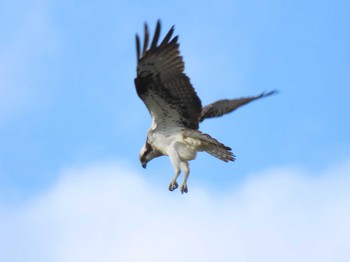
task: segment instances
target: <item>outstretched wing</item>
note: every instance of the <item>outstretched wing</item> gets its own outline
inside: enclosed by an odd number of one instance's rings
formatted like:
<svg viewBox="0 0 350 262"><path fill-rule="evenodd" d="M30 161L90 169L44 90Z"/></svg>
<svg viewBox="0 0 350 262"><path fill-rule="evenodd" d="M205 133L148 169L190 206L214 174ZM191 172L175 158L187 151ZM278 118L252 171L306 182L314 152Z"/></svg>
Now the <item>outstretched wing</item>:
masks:
<svg viewBox="0 0 350 262"><path fill-rule="evenodd" d="M200 117L200 122L207 118L219 117L223 115L231 112L235 110L241 106L258 99L272 95L278 93L276 92L278 91L274 90L267 93L264 92L259 95L250 97L246 97L235 99L230 100L228 99L219 100L215 102L204 107L203 108Z"/></svg>
<svg viewBox="0 0 350 262"><path fill-rule="evenodd" d="M201 102L190 82L190 80L184 73L184 63L179 51L178 36L172 37L174 27L171 28L161 43L158 46L161 25L158 19L155 34L149 48L149 30L147 24L145 24L144 41L141 53L140 37L136 34L137 62L137 76L135 79L135 84L138 96L142 99L149 111L152 117L152 121L158 125L187 127L193 129L198 129L198 125L202 107Z"/></svg>

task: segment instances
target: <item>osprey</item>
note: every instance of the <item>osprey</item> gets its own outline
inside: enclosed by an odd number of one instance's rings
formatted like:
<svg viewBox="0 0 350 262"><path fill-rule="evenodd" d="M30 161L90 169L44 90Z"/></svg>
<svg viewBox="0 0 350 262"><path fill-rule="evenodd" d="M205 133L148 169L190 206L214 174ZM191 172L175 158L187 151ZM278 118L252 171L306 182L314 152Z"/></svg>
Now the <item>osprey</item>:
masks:
<svg viewBox="0 0 350 262"><path fill-rule="evenodd" d="M174 169L175 173L169 187L170 192L178 187L177 179L182 169L184 175L184 179L180 189L182 193L188 193L187 182L189 174L189 161L195 159L197 152L204 151L225 162L234 161L235 157L230 148L209 135L199 131L199 123L207 118L218 117L233 111L239 107L252 101L275 93L276 91L265 93L255 96L229 100L221 100L203 107L201 102L190 82L189 78L184 72L184 63L179 51L178 36L172 37L174 30L174 25L158 45L161 27L160 21L158 20L153 39L149 47L150 38L148 24L144 24L144 40L142 50L139 36L136 34L137 68L137 75L135 82L137 94L143 101L148 109L152 119L151 127L148 131L145 145L141 149L139 157L144 169L150 160L167 154Z"/></svg>

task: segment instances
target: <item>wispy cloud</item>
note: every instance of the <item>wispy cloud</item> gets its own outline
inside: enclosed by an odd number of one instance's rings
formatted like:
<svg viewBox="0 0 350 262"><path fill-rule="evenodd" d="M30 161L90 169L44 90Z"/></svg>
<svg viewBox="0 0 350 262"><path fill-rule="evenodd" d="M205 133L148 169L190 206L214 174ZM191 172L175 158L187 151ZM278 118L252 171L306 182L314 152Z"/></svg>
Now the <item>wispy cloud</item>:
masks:
<svg viewBox="0 0 350 262"><path fill-rule="evenodd" d="M350 195L349 186L350 161L330 168L321 174L312 174L301 170L284 168L271 170L252 175L240 190L232 191L220 196L215 196L192 185L190 194L182 196L179 192L168 192L161 186L150 185L144 176L125 166L114 163L103 163L88 167L66 170L61 174L61 178L52 189L19 207L1 210L1 225L0 244L3 249L0 253L0 261L210 261L348 261L350 246L348 239L350 232Z"/></svg>

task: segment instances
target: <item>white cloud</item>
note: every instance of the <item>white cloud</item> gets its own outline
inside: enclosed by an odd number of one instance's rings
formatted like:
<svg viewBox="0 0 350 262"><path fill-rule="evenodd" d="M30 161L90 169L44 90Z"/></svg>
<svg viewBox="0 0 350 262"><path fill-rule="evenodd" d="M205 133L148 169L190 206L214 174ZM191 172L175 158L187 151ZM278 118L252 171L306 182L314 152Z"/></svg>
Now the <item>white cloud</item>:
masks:
<svg viewBox="0 0 350 262"><path fill-rule="evenodd" d="M250 176L240 189L217 196L198 188L190 182L190 193L182 196L179 192L170 193L165 190L166 185L151 185L145 176L122 164L110 163L102 163L83 168L70 169L62 172L60 181L51 189L19 207L1 210L0 245L4 249L0 254L1 261L188 261L349 261L350 257L350 196L349 185L350 161L333 167L321 174L312 174L301 170L284 168L270 170Z"/></svg>

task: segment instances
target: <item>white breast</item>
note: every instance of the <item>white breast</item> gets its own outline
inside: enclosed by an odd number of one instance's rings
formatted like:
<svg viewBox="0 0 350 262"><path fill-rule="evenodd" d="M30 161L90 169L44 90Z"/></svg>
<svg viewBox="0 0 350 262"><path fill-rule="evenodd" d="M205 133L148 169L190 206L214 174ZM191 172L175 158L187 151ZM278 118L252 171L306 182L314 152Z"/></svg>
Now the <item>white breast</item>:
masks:
<svg viewBox="0 0 350 262"><path fill-rule="evenodd" d="M161 152L165 155L171 154L171 151L175 149L181 159L184 161L193 160L196 156L197 149L201 143L199 140L191 138L184 138L183 133L183 129L179 128L180 129L174 130L170 133L166 133L155 130L150 130L148 136L150 142L153 147Z"/></svg>

